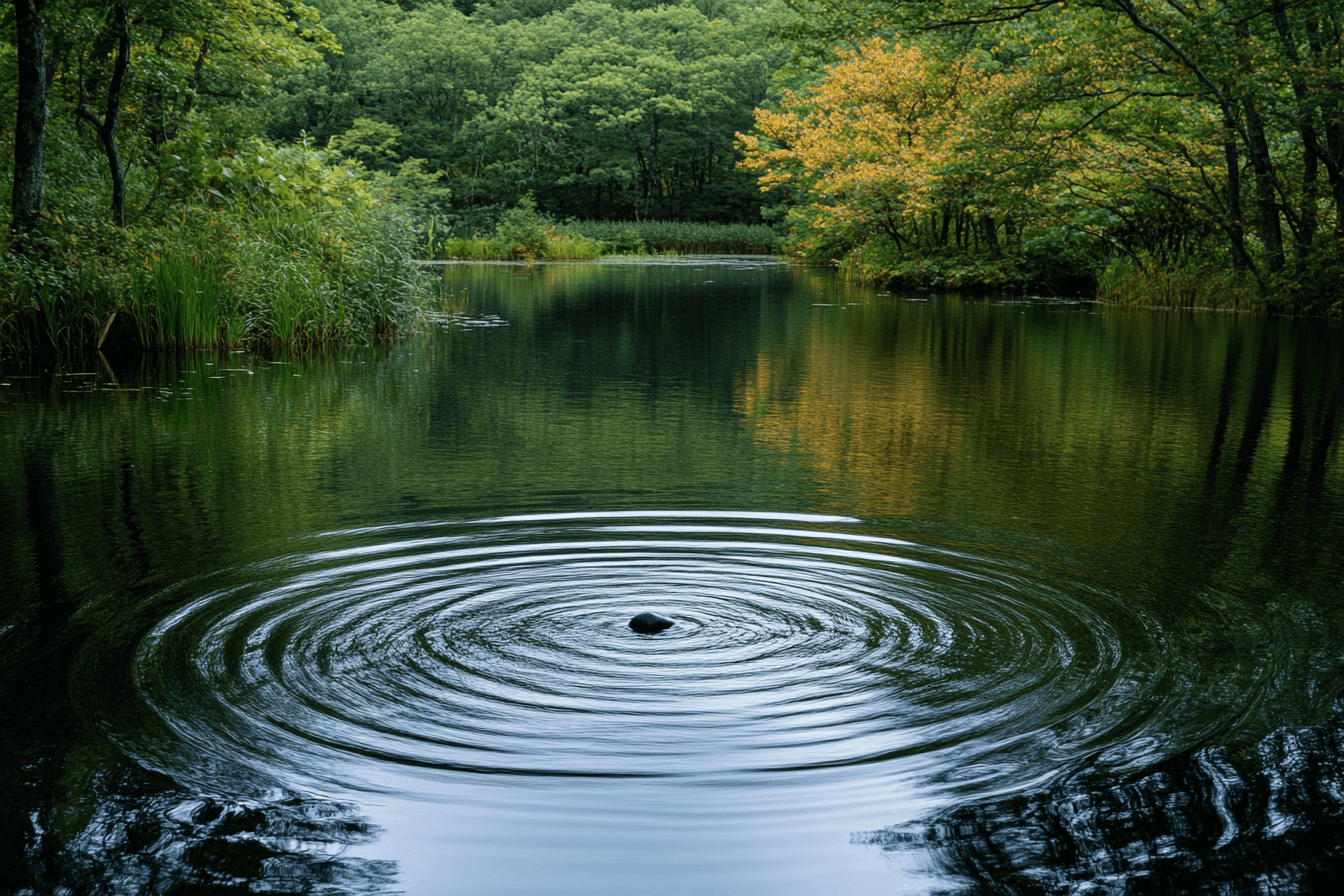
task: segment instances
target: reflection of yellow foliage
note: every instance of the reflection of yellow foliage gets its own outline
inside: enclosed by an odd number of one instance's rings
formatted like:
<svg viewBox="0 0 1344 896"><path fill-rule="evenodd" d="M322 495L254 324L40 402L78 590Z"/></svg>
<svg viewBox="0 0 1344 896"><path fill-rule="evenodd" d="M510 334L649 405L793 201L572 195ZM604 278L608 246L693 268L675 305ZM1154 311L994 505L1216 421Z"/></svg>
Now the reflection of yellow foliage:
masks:
<svg viewBox="0 0 1344 896"><path fill-rule="evenodd" d="M937 392L926 360L854 357L846 351L846 342L816 325L811 335L806 371L791 370L789 354L758 356L755 369L739 386L734 408L754 426L756 440L777 451L799 453L826 482L827 492L846 496L846 508L864 515L908 514L927 504L929 488L944 479L960 460L965 428Z"/></svg>

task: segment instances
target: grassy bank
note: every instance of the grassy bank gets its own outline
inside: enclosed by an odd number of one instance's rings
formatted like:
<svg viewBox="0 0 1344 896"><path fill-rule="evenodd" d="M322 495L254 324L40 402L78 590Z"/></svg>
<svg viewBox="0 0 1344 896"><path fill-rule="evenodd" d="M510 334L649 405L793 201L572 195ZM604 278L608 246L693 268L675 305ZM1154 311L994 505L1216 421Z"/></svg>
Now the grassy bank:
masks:
<svg viewBox="0 0 1344 896"><path fill-rule="evenodd" d="M337 160L304 144L276 148L258 141L225 162L209 161L178 185L167 179L155 185L161 194L180 191L181 212L159 220L142 219L117 229L85 209L54 207L37 230L0 257L0 352L7 356L46 354L71 356L96 350L149 350L236 346L240 344L309 345L364 340L389 335L408 325L427 292L410 263L412 230L397 210Z"/></svg>
<svg viewBox="0 0 1344 896"><path fill-rule="evenodd" d="M1294 266L1267 278L1264 287L1250 271L1237 271L1213 252L1189 255L1177 261L1164 261L1151 255L1115 257L1102 253L1100 245L1079 239L1060 239L1058 231L1028 231L1020 240L998 252L898 246L883 234L868 235L861 245L838 241L829 245L814 234L794 238L789 253L803 261L832 264L842 279L892 288L1012 291L1095 298L1098 302L1137 307L1210 310L1338 317L1344 313L1336 271L1344 269L1344 259L1334 262L1323 250L1316 266ZM831 259L823 256L826 249L836 253Z"/></svg>
<svg viewBox="0 0 1344 896"><path fill-rule="evenodd" d="M1161 308L1252 311L1272 310L1275 305L1266 301L1252 275L1209 264L1190 263L1178 266L1140 265L1130 259L1116 259L1097 275L1097 300L1113 304Z"/></svg>
<svg viewBox="0 0 1344 896"><path fill-rule="evenodd" d="M565 230L578 236L607 243L609 254L779 254L783 252L783 244L777 233L769 226L760 224L722 224L667 221L614 222L579 221L565 225Z"/></svg>
<svg viewBox="0 0 1344 896"><path fill-rule="evenodd" d="M666 221L620 222L579 221L556 224L543 217L526 203L507 213L492 236L427 238L431 257L437 260L590 260L605 255L722 254L776 254L783 251L779 238L770 227L763 225L732 225Z"/></svg>
<svg viewBox="0 0 1344 896"><path fill-rule="evenodd" d="M436 244L434 255L437 260L493 261L510 260L528 260L571 261L592 260L608 253L608 245L600 241L556 233L551 229L544 241L525 243L498 238L448 238Z"/></svg>
<svg viewBox="0 0 1344 896"><path fill-rule="evenodd" d="M975 246L918 246L897 243L885 234L866 234L857 246L849 233L832 239L809 234L793 240L789 254L811 263L833 263L844 280L907 289L953 289L961 291L999 291L1026 290L1076 296L1090 295L1095 285L1091 272L1094 261L1077 241L1058 238L1058 234L1042 230L1030 232L994 253Z"/></svg>

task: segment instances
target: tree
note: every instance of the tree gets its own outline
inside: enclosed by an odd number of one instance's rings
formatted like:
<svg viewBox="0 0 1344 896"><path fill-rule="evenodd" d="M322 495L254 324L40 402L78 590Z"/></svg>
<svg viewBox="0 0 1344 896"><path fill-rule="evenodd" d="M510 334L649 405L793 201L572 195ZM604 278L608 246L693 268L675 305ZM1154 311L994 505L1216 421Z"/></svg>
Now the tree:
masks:
<svg viewBox="0 0 1344 896"><path fill-rule="evenodd" d="M46 34L42 14L45 0L14 0L18 91L15 139L11 229L16 235L34 230L40 219L43 201L45 132L49 113L47 102L48 78L46 63Z"/></svg>
<svg viewBox="0 0 1344 896"><path fill-rule="evenodd" d="M324 69L288 82L289 97L278 100L285 121L272 133L293 138L303 131L320 139L339 138L361 119L395 128L402 153L450 174L457 204L512 203L530 191L549 215L599 217L669 215L732 220L756 216L761 197L735 166L734 132L748 128L754 106L763 101L788 50L768 37L768 28L785 14L780 1L720 0L703 3L575 0L483 5L469 18L459 11L461 4L361 4L348 0L321 0L326 22L340 35L345 57L326 57Z"/></svg>
<svg viewBox="0 0 1344 896"><path fill-rule="evenodd" d="M1060 49L1068 60L1103 66L1117 102L1085 124L1087 128L1124 140L1108 123L1141 101L1185 116L1186 126L1167 116L1174 129L1149 152L1169 152L1186 163L1192 175L1178 191L1170 183L1152 182L1146 186L1163 199L1209 216L1223 233L1229 263L1256 276L1266 290L1289 273L1289 243L1297 277L1318 266L1321 258L1340 258L1344 226L1344 76L1344 34L1334 0L1235 0L1199 5L1151 0L1075 0L1067 4L1037 0L974 0L889 2L885 0L791 0L809 16L811 34L847 40L876 28L925 35L936 41L967 33L989 41L1033 27L1094 37ZM1057 108L1078 102L1077 93L1042 98ZM1337 239L1322 248L1316 236L1328 225ZM1216 167L1203 150L1211 144L1220 149ZM1330 199L1320 184L1323 168Z"/></svg>
<svg viewBox="0 0 1344 896"><path fill-rule="evenodd" d="M44 140L48 97L58 101L59 121L75 120L91 129L105 158L109 176L112 223L121 228L127 223L126 174L131 164L158 169L156 154L200 108L199 99L212 94L231 103L235 114L241 103L253 101L267 88L273 69L317 60L317 47L337 50L333 37L318 22L315 9L298 0L51 0L15 0L20 67L13 222L16 232L32 228L40 215L44 181ZM136 144L131 154L124 151L128 136ZM47 33L57 35L48 46Z"/></svg>
<svg viewBox="0 0 1344 896"><path fill-rule="evenodd" d="M117 134L122 108L122 94L131 51L131 35L128 5L125 1L112 3L110 36L115 42L115 55L108 83L105 111L101 119L94 115L83 100L82 91L84 79L80 78L81 96L75 113L94 128L106 154L111 182L111 197L113 224L118 227L125 227L125 169L121 160Z"/></svg>

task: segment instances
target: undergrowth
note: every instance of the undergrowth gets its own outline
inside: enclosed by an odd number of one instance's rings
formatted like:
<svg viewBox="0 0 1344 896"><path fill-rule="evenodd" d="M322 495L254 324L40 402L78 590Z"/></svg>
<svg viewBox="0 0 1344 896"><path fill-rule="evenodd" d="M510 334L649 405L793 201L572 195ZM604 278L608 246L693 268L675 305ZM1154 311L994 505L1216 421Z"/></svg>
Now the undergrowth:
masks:
<svg viewBox="0 0 1344 896"><path fill-rule="evenodd" d="M155 189L176 199L178 211L153 221L146 216L119 230L98 217L83 217L55 203L38 230L14 241L0 260L0 352L9 355L44 353L67 355L114 347L169 349L234 346L245 342L281 345L314 345L385 337L408 326L429 290L410 261L413 229L399 211L338 159L305 143L279 147L254 139L221 161L205 149L192 156L190 147L178 146L177 167L163 174Z"/></svg>
<svg viewBox="0 0 1344 896"><path fill-rule="evenodd" d="M1114 304L1168 308L1240 310L1266 310L1266 303L1252 275L1231 270L1217 264L1192 262L1176 265L1141 264L1129 259L1115 259L1097 275L1097 300Z"/></svg>

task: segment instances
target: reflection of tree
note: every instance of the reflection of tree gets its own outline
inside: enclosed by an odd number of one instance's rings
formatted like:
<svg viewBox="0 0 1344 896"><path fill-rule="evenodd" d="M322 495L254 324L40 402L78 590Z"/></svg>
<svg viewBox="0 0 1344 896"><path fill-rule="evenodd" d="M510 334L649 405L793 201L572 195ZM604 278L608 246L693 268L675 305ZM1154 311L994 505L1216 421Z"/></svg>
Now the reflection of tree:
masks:
<svg viewBox="0 0 1344 896"><path fill-rule="evenodd" d="M394 864L342 856L344 848L370 840L377 832L345 805L287 794L259 799L236 800L191 795L175 787L170 779L125 764L95 773L82 804L39 810L27 853L29 886L19 892L87 894L200 894L285 893L355 894L380 892L393 882Z"/></svg>
<svg viewBox="0 0 1344 896"><path fill-rule="evenodd" d="M1277 731L1261 742L1255 770L1239 773L1222 749L1199 749L1165 761L1124 782L1110 783L1082 779L1067 781L1045 792L958 807L928 822L856 835L853 842L889 850L932 849L944 872L965 882L963 893L1106 894L1259 893L1299 894L1336 891L1344 858L1344 719L1344 712L1324 726Z"/></svg>
<svg viewBox="0 0 1344 896"><path fill-rule="evenodd" d="M951 410L949 398L938 390L936 376L923 357L924 344L915 348L891 335L892 347L882 352L854 352L852 334L836 333L833 328L818 325L803 350L806 365L796 363L797 351L762 353L739 386L735 409L752 424L758 442L783 453L800 452L826 481L848 483L864 514L907 514L931 498L929 491L959 467L965 427Z"/></svg>
<svg viewBox="0 0 1344 896"><path fill-rule="evenodd" d="M88 635L88 617L97 612L94 602L79 601L67 549L72 523L89 517L62 504L55 449L64 428L39 426L22 444L22 481L27 497L28 540L32 558L21 564L0 614L0 851L0 892L22 894L98 894L371 893L392 882L392 864L344 857L343 848L370 840L377 832L345 805L287 795L245 800L224 799L187 793L167 778L85 746L79 715L70 704L71 669ZM121 518L133 550L115 557L126 561L124 573L143 576L145 555L137 510L134 465L124 458L120 465ZM27 567L33 570L31 585L21 579Z"/></svg>

